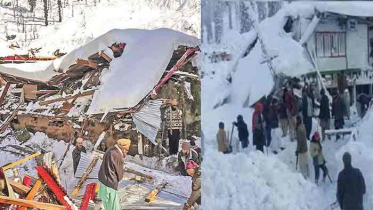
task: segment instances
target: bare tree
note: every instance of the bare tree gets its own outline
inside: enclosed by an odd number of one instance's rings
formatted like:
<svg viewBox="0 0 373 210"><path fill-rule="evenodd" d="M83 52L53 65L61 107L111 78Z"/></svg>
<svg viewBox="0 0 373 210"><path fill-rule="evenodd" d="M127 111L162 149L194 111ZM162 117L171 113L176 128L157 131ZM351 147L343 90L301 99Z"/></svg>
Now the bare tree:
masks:
<svg viewBox="0 0 373 210"><path fill-rule="evenodd" d="M57 1L58 7L58 12L59 18L59 22L62 22L62 1L60 0Z"/></svg>
<svg viewBox="0 0 373 210"><path fill-rule="evenodd" d="M43 0L44 6L44 10L45 22L45 26L48 26L48 0Z"/></svg>

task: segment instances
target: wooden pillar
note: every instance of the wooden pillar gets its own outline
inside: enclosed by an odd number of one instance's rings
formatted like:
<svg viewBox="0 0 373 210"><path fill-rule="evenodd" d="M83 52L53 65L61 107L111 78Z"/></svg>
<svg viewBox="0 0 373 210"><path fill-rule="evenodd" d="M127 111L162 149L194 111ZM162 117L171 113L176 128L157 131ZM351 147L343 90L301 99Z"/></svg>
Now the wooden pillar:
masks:
<svg viewBox="0 0 373 210"><path fill-rule="evenodd" d="M3 91L2 92L1 96L0 97L0 104L1 106L4 101L5 97L6 96L8 91L11 84L10 82L7 82L5 86Z"/></svg>

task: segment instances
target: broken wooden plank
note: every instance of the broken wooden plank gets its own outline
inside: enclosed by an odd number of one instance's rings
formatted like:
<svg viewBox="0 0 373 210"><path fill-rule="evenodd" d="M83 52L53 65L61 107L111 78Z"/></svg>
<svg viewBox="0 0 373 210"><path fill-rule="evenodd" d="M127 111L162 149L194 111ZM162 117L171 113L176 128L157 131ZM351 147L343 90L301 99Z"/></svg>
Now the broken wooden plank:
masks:
<svg viewBox="0 0 373 210"><path fill-rule="evenodd" d="M21 164L40 155L41 155L41 152L36 152L38 153L33 154L22 159L7 165L2 167L4 171L5 171L12 168L16 167L16 166Z"/></svg>
<svg viewBox="0 0 373 210"><path fill-rule="evenodd" d="M49 210L65 210L66 208L65 206L52 204L45 203L28 200L23 199L19 199L2 196L0 196L0 203L16 205L17 206L21 206L29 208L33 208Z"/></svg>
<svg viewBox="0 0 373 210"><path fill-rule="evenodd" d="M5 122L1 125L0 129L0 133L6 132L5 131L8 127L11 121L17 116L18 112L17 110L14 110L11 115L6 118Z"/></svg>
<svg viewBox="0 0 373 210"><path fill-rule="evenodd" d="M103 51L101 51L101 55L106 61L110 62L113 60Z"/></svg>
<svg viewBox="0 0 373 210"><path fill-rule="evenodd" d="M7 95L9 88L11 84L10 82L7 82L5 86L3 91L2 92L1 96L0 97L0 105L2 105L4 101L6 95Z"/></svg>
<svg viewBox="0 0 373 210"><path fill-rule="evenodd" d="M33 187L29 192L26 197L25 200L34 200L36 194L39 190L41 186L42 182L42 179L38 179ZM22 207L18 210L27 210L27 208L26 207Z"/></svg>
<svg viewBox="0 0 373 210"><path fill-rule="evenodd" d="M95 69L97 69L98 65L98 64L91 61L80 59L78 59L77 62L78 65L81 65L89 67Z"/></svg>
<svg viewBox="0 0 373 210"><path fill-rule="evenodd" d="M77 94L64 97L50 100L40 102L39 105L44 106L44 105L48 105L52 103L63 101L67 101L68 100L77 98L86 96L93 95L95 91L96 90L91 90L81 93Z"/></svg>
<svg viewBox="0 0 373 210"><path fill-rule="evenodd" d="M99 159L98 155L97 157L96 155L86 170L83 175L80 179L73 191L71 195L73 196L77 196L78 193L81 188L91 172L92 172L93 169L97 163Z"/></svg>
<svg viewBox="0 0 373 210"><path fill-rule="evenodd" d="M37 95L52 94L56 94L61 90L35 90L37 91L32 91L32 93Z"/></svg>
<svg viewBox="0 0 373 210"><path fill-rule="evenodd" d="M24 92L25 99L30 100L36 100L37 98L37 96L35 92L37 91L37 85L28 85L24 84L22 88Z"/></svg>
<svg viewBox="0 0 373 210"><path fill-rule="evenodd" d="M11 179L8 179L8 181L10 185L13 189L13 191L17 193L17 194L24 195L28 194L31 189L29 188L31 187L28 187Z"/></svg>
<svg viewBox="0 0 373 210"><path fill-rule="evenodd" d="M57 164L54 160L51 165L52 172L56 178L56 182L57 181L60 186L61 184L61 182L58 169L57 166Z"/></svg>
<svg viewBox="0 0 373 210"><path fill-rule="evenodd" d="M158 186L153 190L149 193L149 195L145 198L145 202L149 203L150 202L154 200L154 199L159 193L162 189L166 187L167 183L168 182L164 182Z"/></svg>
<svg viewBox="0 0 373 210"><path fill-rule="evenodd" d="M153 179L154 177L150 175L145 174L131 169L126 168L125 170L124 168L124 172L134 174L138 176L144 177L148 179Z"/></svg>
<svg viewBox="0 0 373 210"><path fill-rule="evenodd" d="M3 189L3 192L8 196L11 198L15 198L16 197L14 193L13 188L11 187L5 174L5 170L1 167L0 168L0 179L4 180L5 184L5 189ZM0 202L1 204L1 200Z"/></svg>

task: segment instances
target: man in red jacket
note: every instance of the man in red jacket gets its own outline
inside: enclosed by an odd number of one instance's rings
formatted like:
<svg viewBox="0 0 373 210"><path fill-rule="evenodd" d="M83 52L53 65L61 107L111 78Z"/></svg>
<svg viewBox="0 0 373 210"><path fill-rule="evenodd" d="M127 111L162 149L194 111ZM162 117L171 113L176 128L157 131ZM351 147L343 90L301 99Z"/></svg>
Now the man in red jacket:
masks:
<svg viewBox="0 0 373 210"><path fill-rule="evenodd" d="M264 134L264 120L262 114L263 106L262 104L258 102L255 106L255 111L253 115L252 121L253 139L253 145L255 145L257 150L264 152L265 139Z"/></svg>

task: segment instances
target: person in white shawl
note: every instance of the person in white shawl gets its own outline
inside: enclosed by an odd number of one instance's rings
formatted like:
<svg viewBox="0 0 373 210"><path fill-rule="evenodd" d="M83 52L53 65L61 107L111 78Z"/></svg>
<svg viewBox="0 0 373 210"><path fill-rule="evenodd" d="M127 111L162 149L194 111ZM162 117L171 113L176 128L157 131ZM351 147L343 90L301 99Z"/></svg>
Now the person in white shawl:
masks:
<svg viewBox="0 0 373 210"><path fill-rule="evenodd" d="M349 120L350 118L350 97L349 90L347 89L345 89L343 95L343 101L345 110L345 114Z"/></svg>

